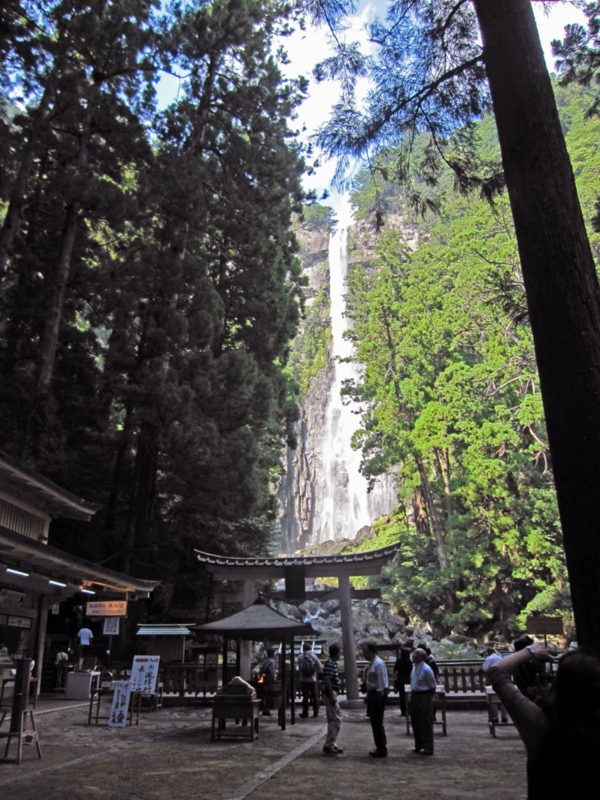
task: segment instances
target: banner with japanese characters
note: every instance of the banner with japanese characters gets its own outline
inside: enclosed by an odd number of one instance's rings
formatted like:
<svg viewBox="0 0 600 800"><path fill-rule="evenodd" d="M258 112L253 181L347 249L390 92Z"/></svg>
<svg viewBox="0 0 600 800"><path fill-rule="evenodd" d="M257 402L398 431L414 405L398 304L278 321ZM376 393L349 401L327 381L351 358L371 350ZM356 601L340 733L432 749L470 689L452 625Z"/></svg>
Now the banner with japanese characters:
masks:
<svg viewBox="0 0 600 800"><path fill-rule="evenodd" d="M137 655L139 656L134 656L130 680L131 691L139 692L143 694L153 694L156 690L156 685L157 681L160 656Z"/></svg>
<svg viewBox="0 0 600 800"><path fill-rule="evenodd" d="M131 692L130 681L114 681L114 691L108 724L109 727L125 727L127 722L127 717Z"/></svg>
<svg viewBox="0 0 600 800"><path fill-rule="evenodd" d="M127 617L127 601L123 600L111 600L109 601L90 601L86 603L86 616L91 617Z"/></svg>

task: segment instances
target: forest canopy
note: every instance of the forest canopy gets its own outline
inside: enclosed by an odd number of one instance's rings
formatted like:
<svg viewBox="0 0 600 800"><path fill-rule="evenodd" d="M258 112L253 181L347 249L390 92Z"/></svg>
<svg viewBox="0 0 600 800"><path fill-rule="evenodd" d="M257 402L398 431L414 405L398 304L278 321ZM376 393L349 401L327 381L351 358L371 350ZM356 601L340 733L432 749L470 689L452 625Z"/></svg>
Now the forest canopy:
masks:
<svg viewBox="0 0 600 800"><path fill-rule="evenodd" d="M397 155L393 150L381 151L373 169L364 171L355 179L352 198L359 222L351 244L351 268L347 301L352 327L349 335L362 368L362 381L346 390L363 408L362 425L353 442L362 449L364 474L374 477L387 470L400 471L400 508L392 518L377 524L378 537L371 547L400 539L400 552L381 583L386 593L409 617L431 624L439 636L453 632L516 634L530 613L561 614L573 634L569 586L542 400L516 240L507 198L498 198L492 206L472 193L466 197L454 188L450 168L435 188L426 188L418 164L428 156L426 134L413 146L413 184L428 192L441 214L414 215L409 194L386 176ZM573 85L554 85L593 248L598 254L600 241L592 226L600 162L600 119L587 114L593 93ZM492 158L499 154L493 119L486 117L473 131L478 150ZM373 222L373 208L382 210L387 221L372 257L364 247L364 230Z"/></svg>
<svg viewBox="0 0 600 800"><path fill-rule="evenodd" d="M285 8L250 0L196 0L182 4L126 0L99 2L24 0L2 5L0 35L0 385L1 447L72 491L103 505L91 532L74 540L80 555L147 578L158 577L173 588L172 607L194 606L197 571L191 562L193 546L217 552L265 552L270 543L274 514L273 490L283 442L292 440L296 406L285 364L301 311L303 282L291 220L301 210L303 155L293 125L295 109L305 95L305 80L285 81L278 67L274 36L287 26ZM75 547L67 525L55 529L55 543Z"/></svg>

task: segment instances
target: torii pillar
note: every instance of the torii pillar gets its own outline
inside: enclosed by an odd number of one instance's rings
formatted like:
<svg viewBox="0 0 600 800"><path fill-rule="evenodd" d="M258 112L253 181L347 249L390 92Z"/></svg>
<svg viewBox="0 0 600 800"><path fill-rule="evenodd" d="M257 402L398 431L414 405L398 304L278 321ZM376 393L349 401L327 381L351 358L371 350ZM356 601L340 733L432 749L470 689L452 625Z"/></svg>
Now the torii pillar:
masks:
<svg viewBox="0 0 600 800"><path fill-rule="evenodd" d="M240 676L245 680L250 682L252 675L252 641L242 641L240 644ZM256 592L255 581L251 579L245 579L243 583L242 598L242 609L251 606L256 598Z"/></svg>
<svg viewBox="0 0 600 800"><path fill-rule="evenodd" d="M359 686L357 670L356 647L354 636L354 628L351 601L351 590L349 576L342 574L338 576L338 583L340 603L340 612L342 628L342 639L346 684L346 695L348 700L359 700Z"/></svg>

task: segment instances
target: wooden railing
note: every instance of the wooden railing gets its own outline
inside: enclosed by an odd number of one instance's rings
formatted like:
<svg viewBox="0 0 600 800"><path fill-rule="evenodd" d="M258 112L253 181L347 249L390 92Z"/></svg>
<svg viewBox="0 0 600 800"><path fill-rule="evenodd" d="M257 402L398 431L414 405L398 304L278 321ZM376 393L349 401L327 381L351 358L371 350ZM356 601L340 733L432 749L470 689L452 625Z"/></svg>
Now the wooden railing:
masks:
<svg viewBox="0 0 600 800"><path fill-rule="evenodd" d="M448 695L464 695L466 700L473 695L475 699L485 698L485 688L486 684L485 675L482 670L483 661L455 661L453 662L438 662L440 672L439 679Z"/></svg>
<svg viewBox="0 0 600 800"><path fill-rule="evenodd" d="M163 692L167 695L178 695L181 699L190 694L196 697L200 694L204 696L208 693L215 693L219 684L219 668L215 665L204 666L193 663L176 663L161 665L161 673L163 684Z"/></svg>

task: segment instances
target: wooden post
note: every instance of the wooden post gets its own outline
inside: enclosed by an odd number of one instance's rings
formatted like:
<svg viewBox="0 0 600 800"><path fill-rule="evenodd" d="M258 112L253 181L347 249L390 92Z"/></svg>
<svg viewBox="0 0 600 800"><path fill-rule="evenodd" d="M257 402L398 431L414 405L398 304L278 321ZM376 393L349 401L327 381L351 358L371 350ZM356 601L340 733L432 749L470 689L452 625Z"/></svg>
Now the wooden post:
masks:
<svg viewBox="0 0 600 800"><path fill-rule="evenodd" d="M38 615L33 648L32 653L35 664L33 671L34 676L38 677L37 692L39 693L41 686L41 679L43 667L44 651L48 614L48 608L44 600L44 596L40 595L38 602Z"/></svg>
<svg viewBox="0 0 600 800"><path fill-rule="evenodd" d="M241 641L240 661L238 674L245 680L250 682L252 677L252 641ZM243 581L242 600L242 608L244 609L250 606L254 602L256 593L255 583L255 579L246 579Z"/></svg>
<svg viewBox="0 0 600 800"><path fill-rule="evenodd" d="M224 634L223 639L223 652L222 675L222 687L226 686L227 680L227 665L228 643L228 639L227 634Z"/></svg>
<svg viewBox="0 0 600 800"><path fill-rule="evenodd" d="M287 704L286 688L286 634L282 638L280 661L281 696L280 707L278 711L279 719L279 723L282 731L286 729L286 702Z"/></svg>
<svg viewBox="0 0 600 800"><path fill-rule="evenodd" d="M290 721L293 726L295 723L295 707L296 699L295 692L296 694L295 683L295 638L292 633L290 644L290 691L289 695L291 699L291 714Z"/></svg>
<svg viewBox="0 0 600 800"><path fill-rule="evenodd" d="M241 675L241 655L242 643L239 637L236 642L236 675L239 676Z"/></svg>
<svg viewBox="0 0 600 800"><path fill-rule="evenodd" d="M338 581L340 600L340 609L342 632L343 653L346 683L346 695L349 700L359 700L357 668L353 621L351 603L351 596L349 576L343 574L338 576Z"/></svg>

